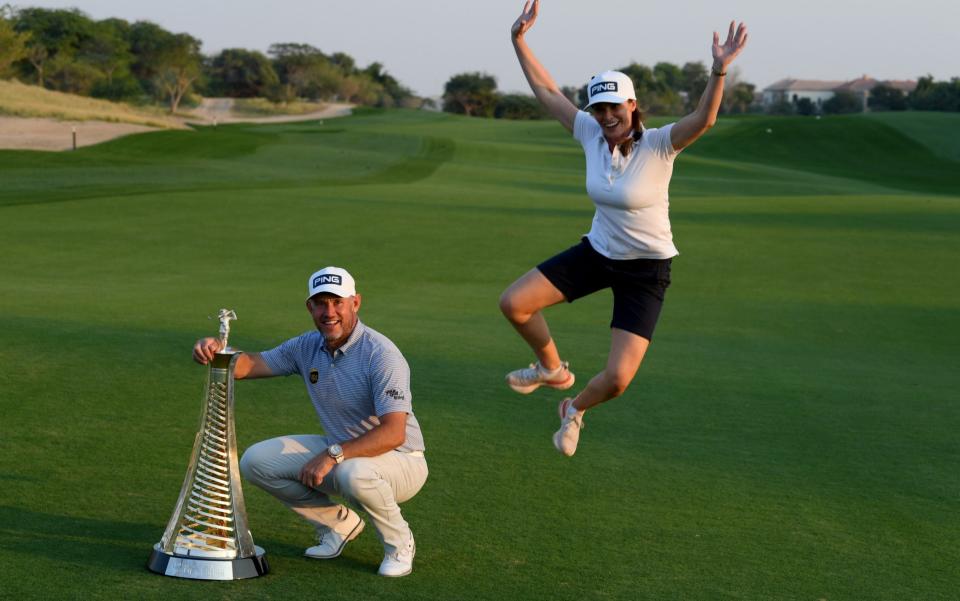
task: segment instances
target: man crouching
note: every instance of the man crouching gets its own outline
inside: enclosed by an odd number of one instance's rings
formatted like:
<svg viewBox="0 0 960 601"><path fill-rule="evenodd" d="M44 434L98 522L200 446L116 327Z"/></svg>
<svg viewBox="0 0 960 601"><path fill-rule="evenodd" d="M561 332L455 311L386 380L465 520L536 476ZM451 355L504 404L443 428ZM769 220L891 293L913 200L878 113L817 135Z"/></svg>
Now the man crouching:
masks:
<svg viewBox="0 0 960 601"><path fill-rule="evenodd" d="M246 379L300 374L326 435L290 435L259 442L247 449L240 461L240 473L315 526L319 543L305 551L307 557L332 560L364 529L364 522L354 510L331 499L334 495L362 509L372 521L386 552L378 574L395 577L411 573L415 550L414 537L397 504L412 498L422 487L428 475L422 432L412 410L409 367L399 350L389 339L358 321L361 300L352 277L344 268L326 267L309 277L306 306L318 330L307 332L262 353L242 353L235 363L235 378ZM221 348L218 338L203 338L194 345L193 359L206 365Z"/></svg>

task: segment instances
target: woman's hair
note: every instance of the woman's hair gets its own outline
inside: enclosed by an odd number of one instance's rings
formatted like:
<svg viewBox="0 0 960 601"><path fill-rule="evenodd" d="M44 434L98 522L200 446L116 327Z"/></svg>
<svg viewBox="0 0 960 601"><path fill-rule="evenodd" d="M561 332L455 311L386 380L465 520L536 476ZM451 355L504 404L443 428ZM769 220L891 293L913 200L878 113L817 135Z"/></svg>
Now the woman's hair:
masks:
<svg viewBox="0 0 960 601"><path fill-rule="evenodd" d="M619 146L621 153L624 157L628 156L632 149L633 144L640 140L643 134L643 113L637 105L632 114L632 126L634 131L630 138L621 143Z"/></svg>

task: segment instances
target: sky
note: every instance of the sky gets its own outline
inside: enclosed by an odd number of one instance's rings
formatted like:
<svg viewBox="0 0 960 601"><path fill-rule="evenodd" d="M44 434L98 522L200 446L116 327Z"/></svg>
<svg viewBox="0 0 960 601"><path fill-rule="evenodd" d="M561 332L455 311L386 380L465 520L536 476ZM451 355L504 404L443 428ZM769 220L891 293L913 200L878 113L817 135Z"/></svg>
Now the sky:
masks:
<svg viewBox="0 0 960 601"><path fill-rule="evenodd" d="M782 78L849 80L865 74L880 79L911 79L930 74L939 80L960 76L959 33L960 3L955 0L914 0L906 4L887 0L804 0L788 2L773 0L677 0L645 3L634 0L541 0L540 16L526 40L559 85L583 85L594 73L636 62L652 66L661 60L679 65L699 60L710 66L712 31L724 32L731 19L745 22L750 33L747 46L734 64L741 78L762 88ZM205 55L236 47L265 51L271 43L292 42L311 44L326 53L344 52L354 57L360 67L376 61L403 84L422 96L439 96L447 79L460 72L479 71L494 75L502 92L528 92L509 39L509 28L524 6L521 0L279 0L261 1L163 0L42 0L11 2L16 7L77 8L96 20L112 17L152 21L175 33L186 32L202 40Z"/></svg>

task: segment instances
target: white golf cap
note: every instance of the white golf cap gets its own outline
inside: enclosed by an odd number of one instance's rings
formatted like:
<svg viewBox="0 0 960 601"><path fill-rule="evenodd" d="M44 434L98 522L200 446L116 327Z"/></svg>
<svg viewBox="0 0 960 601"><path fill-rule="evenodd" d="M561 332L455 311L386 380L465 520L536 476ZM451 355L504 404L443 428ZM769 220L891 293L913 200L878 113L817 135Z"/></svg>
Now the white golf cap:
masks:
<svg viewBox="0 0 960 601"><path fill-rule="evenodd" d="M620 104L629 100L637 100L633 83L629 76L619 71L607 71L593 77L588 84L588 102L584 108L597 103L609 103Z"/></svg>
<svg viewBox="0 0 960 601"><path fill-rule="evenodd" d="M328 266L312 274L308 280L308 292L307 299L309 299L317 294L325 292L333 294L340 297L348 297L356 295L356 291L354 278L344 269L332 266Z"/></svg>

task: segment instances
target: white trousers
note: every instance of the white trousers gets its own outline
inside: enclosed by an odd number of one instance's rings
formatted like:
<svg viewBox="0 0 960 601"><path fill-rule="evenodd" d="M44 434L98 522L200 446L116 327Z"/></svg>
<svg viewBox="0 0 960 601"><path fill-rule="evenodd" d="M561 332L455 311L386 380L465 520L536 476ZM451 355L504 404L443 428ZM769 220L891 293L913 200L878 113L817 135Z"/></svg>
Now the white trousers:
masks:
<svg viewBox="0 0 960 601"><path fill-rule="evenodd" d="M391 554L408 542L412 535L409 526L402 516L398 504L412 498L422 487L429 473L423 453L412 454L393 451L374 457L346 459L327 474L318 488L306 487L299 479L302 466L330 445L326 437L317 435L289 435L262 441L249 447L240 460L240 471L245 478L277 498L292 510L315 526L320 534L328 528L344 535L348 534L343 523L348 514L344 506L331 500L330 495L338 496L366 512L372 521L387 554Z"/></svg>

